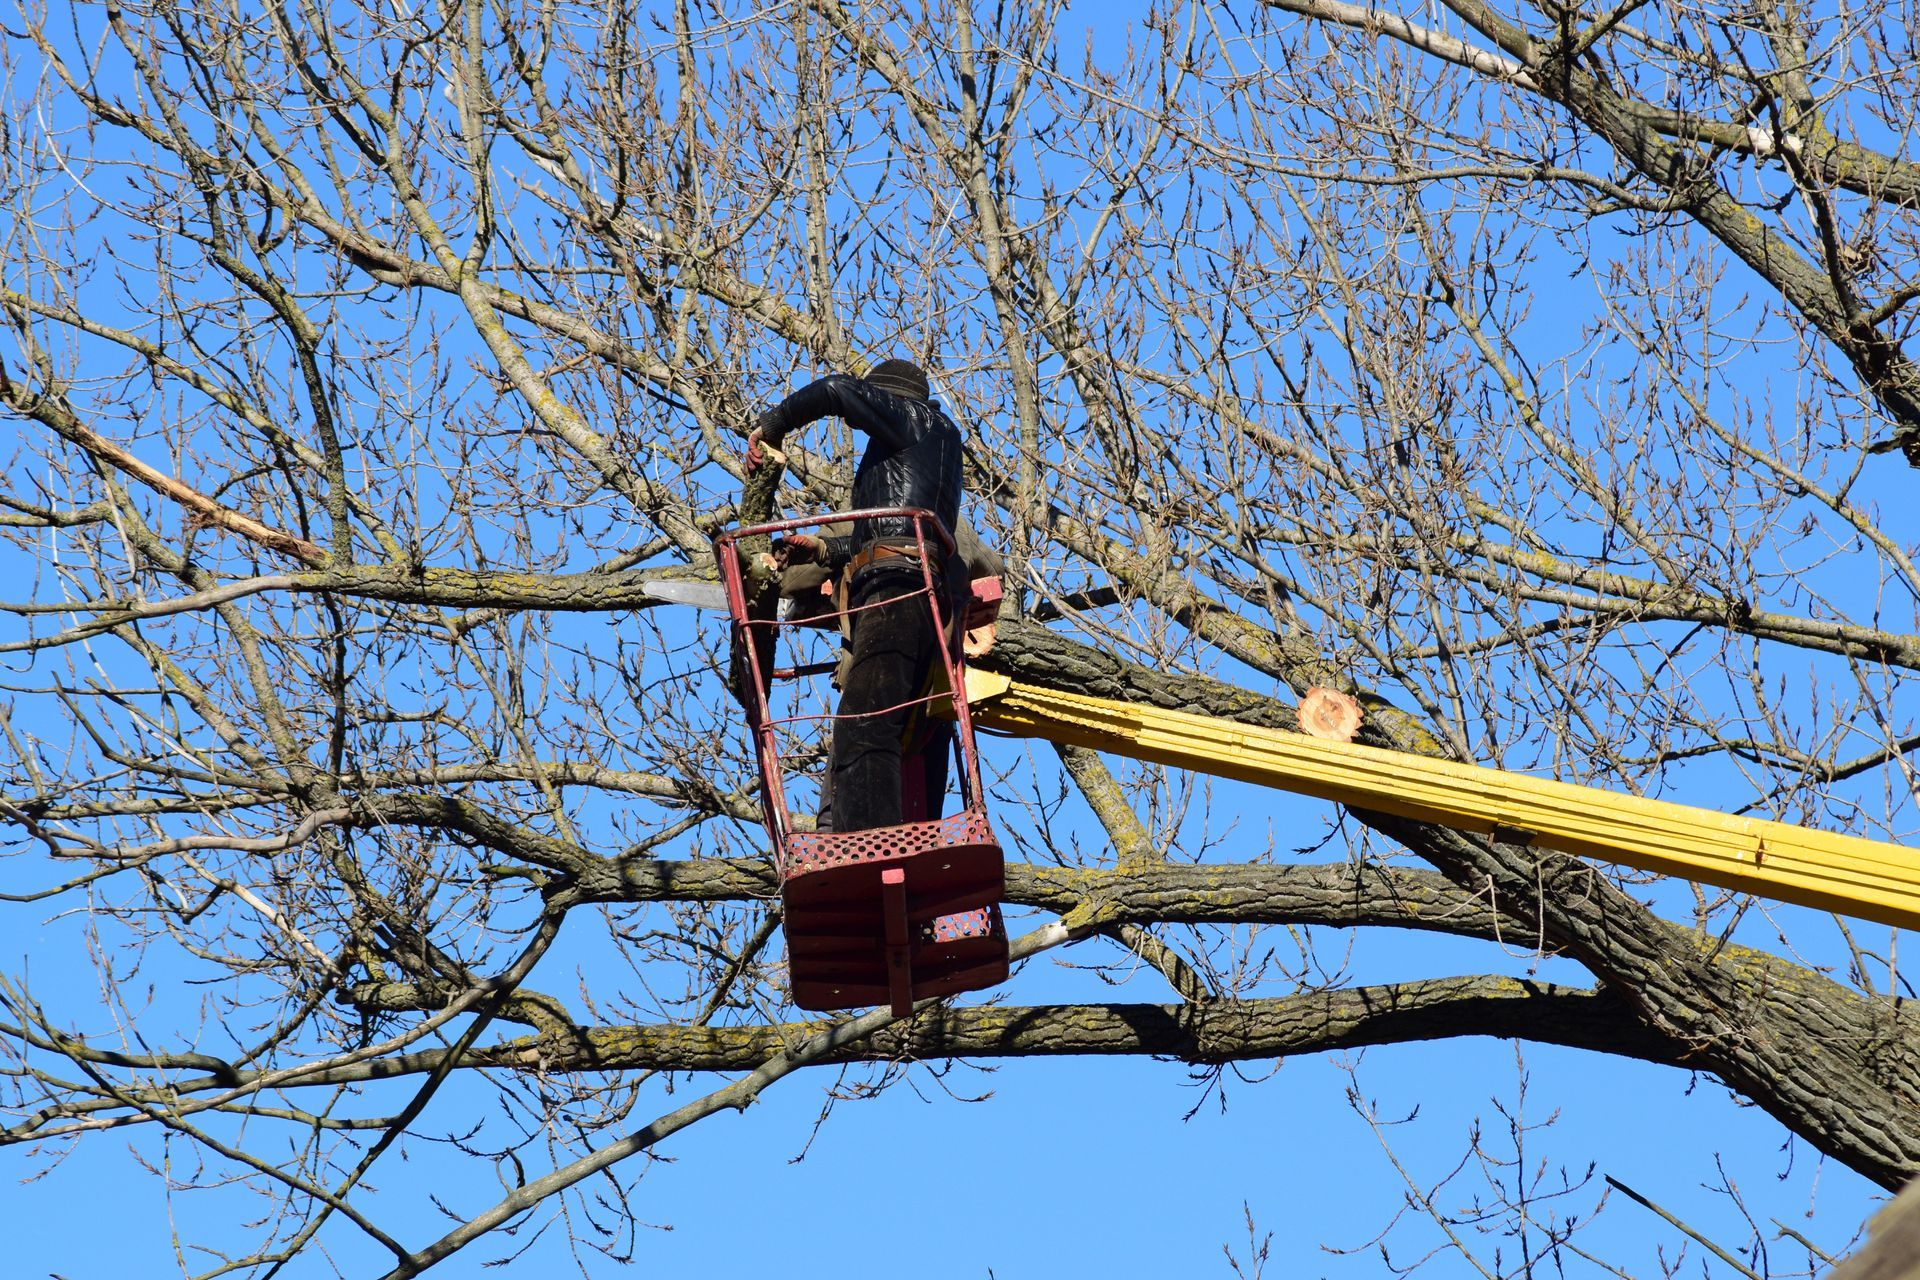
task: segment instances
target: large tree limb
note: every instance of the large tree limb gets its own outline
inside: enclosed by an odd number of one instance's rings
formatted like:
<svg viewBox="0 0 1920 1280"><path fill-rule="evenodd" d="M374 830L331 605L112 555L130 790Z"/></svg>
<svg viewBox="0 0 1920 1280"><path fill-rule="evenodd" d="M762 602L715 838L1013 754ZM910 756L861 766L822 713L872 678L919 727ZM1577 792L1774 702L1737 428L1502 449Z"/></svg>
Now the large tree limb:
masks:
<svg viewBox="0 0 1920 1280"><path fill-rule="evenodd" d="M1113 1003L1080 1005L937 1007L809 1060L809 1065L942 1059L1086 1056L1160 1056L1193 1063L1252 1061L1376 1045L1478 1036L1518 1039L1612 1053L1670 1065L1684 1065L1671 1046L1645 1029L1625 1002L1612 993L1490 975L1412 981L1263 999L1171 1005ZM839 1024L820 1020L742 1027L713 1027L665 1024L594 1028L570 1037L539 1034L472 1049L459 1062L461 1067L565 1072L749 1070ZM416 1075L440 1068L447 1051L433 1049L319 1068L311 1073L272 1072L275 1087L337 1087ZM257 1073L226 1071L177 1081L168 1087L181 1096L217 1091L245 1094ZM15 1142L49 1135L17 1129L5 1135Z"/></svg>
<svg viewBox="0 0 1920 1280"><path fill-rule="evenodd" d="M1007 902L1065 915L1086 910L1104 922L1135 924L1292 924L1340 927L1403 927L1492 940L1514 941L1523 925L1515 918L1503 922L1481 897L1465 893L1437 873L1421 869L1348 864L1153 864L1114 868L1055 868L1015 862L1007 865ZM582 900L632 902L657 901L710 902L774 898L780 887L771 863L756 859L696 859L603 864L581 879L575 891Z"/></svg>

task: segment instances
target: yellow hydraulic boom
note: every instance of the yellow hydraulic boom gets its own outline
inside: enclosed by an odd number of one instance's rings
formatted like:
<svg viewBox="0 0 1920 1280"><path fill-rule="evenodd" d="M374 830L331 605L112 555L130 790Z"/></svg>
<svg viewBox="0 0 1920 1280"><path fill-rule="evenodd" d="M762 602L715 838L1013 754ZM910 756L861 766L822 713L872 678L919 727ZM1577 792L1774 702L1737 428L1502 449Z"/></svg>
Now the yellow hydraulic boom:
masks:
<svg viewBox="0 0 1920 1280"><path fill-rule="evenodd" d="M967 669L967 698L975 725L1019 736L1033 736L1301 793L1335 802L1746 892L1907 928L1920 928L1920 849L1405 753L1031 686L993 672Z"/></svg>

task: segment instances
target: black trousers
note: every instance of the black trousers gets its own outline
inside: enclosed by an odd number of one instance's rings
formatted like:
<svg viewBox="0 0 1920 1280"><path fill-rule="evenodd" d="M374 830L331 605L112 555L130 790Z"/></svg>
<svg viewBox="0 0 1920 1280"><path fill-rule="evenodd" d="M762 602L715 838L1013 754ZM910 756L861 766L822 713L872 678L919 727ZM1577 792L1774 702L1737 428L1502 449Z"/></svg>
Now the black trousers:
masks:
<svg viewBox="0 0 1920 1280"><path fill-rule="evenodd" d="M881 565L862 574L852 586L851 656L830 747L828 810L822 819L839 833L900 824L903 820L939 816L952 728L943 721L928 721L921 699L942 645L917 564ZM916 770L904 791L924 798L924 812L903 815L903 762ZM909 755L903 748L903 737L914 727L917 749Z"/></svg>

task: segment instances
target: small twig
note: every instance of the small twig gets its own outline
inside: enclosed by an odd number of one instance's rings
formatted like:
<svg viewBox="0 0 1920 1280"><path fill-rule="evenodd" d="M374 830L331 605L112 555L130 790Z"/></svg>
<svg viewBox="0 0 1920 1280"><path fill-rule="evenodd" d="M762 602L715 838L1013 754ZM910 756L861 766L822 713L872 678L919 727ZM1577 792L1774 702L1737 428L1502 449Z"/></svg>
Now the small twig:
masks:
<svg viewBox="0 0 1920 1280"><path fill-rule="evenodd" d="M1751 1280L1762 1280L1761 1276L1741 1263L1732 1255L1671 1213L1609 1175L1605 1175L1605 1180L1608 1185L1657 1214Z"/></svg>
<svg viewBox="0 0 1920 1280"><path fill-rule="evenodd" d="M1820 1248L1804 1235L1775 1218L1771 1220L1781 1233L1802 1245L1815 1255L1823 1262L1830 1266L1836 1263L1837 1259Z"/></svg>

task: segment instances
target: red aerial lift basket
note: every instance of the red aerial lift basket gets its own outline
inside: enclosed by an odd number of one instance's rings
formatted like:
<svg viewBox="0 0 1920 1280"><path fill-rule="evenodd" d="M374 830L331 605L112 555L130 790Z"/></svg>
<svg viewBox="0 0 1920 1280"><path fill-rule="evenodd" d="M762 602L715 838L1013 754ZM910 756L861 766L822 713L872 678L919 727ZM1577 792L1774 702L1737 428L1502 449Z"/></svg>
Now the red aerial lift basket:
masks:
<svg viewBox="0 0 1920 1280"><path fill-rule="evenodd" d="M950 534L932 513L915 508L886 508L779 521L728 531L713 540L732 620L733 672L756 748L765 819L779 873L793 1001L802 1009L821 1010L888 1004L897 1016L907 1016L914 1000L995 986L1008 976L1008 946L999 904L1004 895L1004 861L984 808L976 748L964 688L963 629L990 620L999 595L997 579L973 584L973 592L956 594L943 585L942 566L957 563ZM902 825L846 833L795 829L788 787L819 790L826 767L826 749L837 715L825 677L838 665L833 660L776 665L781 636L801 655L837 653L842 607L832 600L832 582L821 585L822 599L797 601L767 617L750 609L740 542L877 518L912 520L923 584L917 592L945 640L917 709L904 751ZM947 750L946 736L931 726L951 719L960 810L943 818L944 794L927 795L924 750Z"/></svg>

